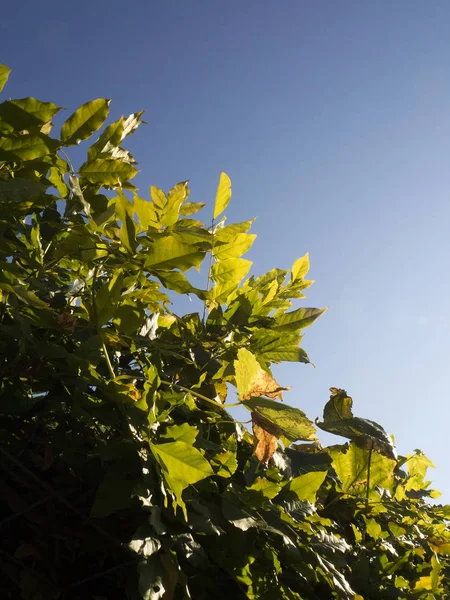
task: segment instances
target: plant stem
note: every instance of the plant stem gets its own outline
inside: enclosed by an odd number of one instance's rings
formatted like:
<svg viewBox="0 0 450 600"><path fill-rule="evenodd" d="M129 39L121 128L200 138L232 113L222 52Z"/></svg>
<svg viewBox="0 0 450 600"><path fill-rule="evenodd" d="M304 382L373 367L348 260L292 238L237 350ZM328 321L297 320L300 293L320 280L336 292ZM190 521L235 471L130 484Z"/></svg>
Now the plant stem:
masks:
<svg viewBox="0 0 450 600"><path fill-rule="evenodd" d="M94 269L93 278L91 288L91 296L93 312L94 320L97 331L101 341L103 353L107 364L108 369L111 379L115 379L115 375L113 367L105 344L102 333L101 329L98 322L98 315L95 297L95 287L96 281L98 274L99 269L102 265L97 264Z"/></svg>
<svg viewBox="0 0 450 600"><path fill-rule="evenodd" d="M60 148L59 151L63 154L67 161L70 169L71 171L71 175L74 175L75 173L75 169L74 171L73 165L70 159L66 153L65 151Z"/></svg>
<svg viewBox="0 0 450 600"><path fill-rule="evenodd" d="M207 283L206 288L206 292L208 292L210 287L211 279L212 262L213 258L214 244L214 217L211 223L211 246L209 262L208 273ZM207 304L207 300L205 299L203 311L203 315L202 320L204 326L205 323Z"/></svg>
<svg viewBox="0 0 450 600"><path fill-rule="evenodd" d="M373 444L372 442L369 452L368 462L367 473L367 480L366 501L366 513L368 512L369 506L369 502L370 482L370 477L371 461L373 449Z"/></svg>
<svg viewBox="0 0 450 600"><path fill-rule="evenodd" d="M177 387L181 390L191 394L217 407L222 409L240 406L243 404L241 402L230 404L221 404L216 401L205 396L193 390L176 383L172 383L164 380L160 380L162 384Z"/></svg>

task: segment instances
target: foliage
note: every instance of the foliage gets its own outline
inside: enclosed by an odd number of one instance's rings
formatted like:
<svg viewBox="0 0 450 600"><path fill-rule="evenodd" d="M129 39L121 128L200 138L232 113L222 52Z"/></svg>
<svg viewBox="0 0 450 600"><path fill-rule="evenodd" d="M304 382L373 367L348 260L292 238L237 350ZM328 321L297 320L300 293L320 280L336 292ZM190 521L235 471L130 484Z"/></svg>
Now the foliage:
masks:
<svg viewBox="0 0 450 600"><path fill-rule="evenodd" d="M188 182L177 183L167 194L154 186L145 200L131 181L137 172L135 159L121 144L142 123L141 111L108 125L87 150L86 160L75 172L66 153L68 147L90 138L106 122L110 100L88 101L63 123L59 139L51 136L58 105L29 98L0 103L0 437L1 498L3 509L0 561L3 598L41 599L116 598L155 600L218 598L317 599L449 598L450 507L430 504L426 499L438 497L426 480L426 469L433 464L420 452L397 458L391 439L378 424L352 415L352 398L334 387L318 426L351 441L323 449L316 439L316 427L301 410L280 402L287 389L274 380L270 366L283 361L310 362L301 344L303 329L313 323L324 310L292 307L310 284L308 255L297 260L290 271L275 269L260 277L247 276L252 263L241 257L254 242L250 221L230 225L216 221L231 200L231 184L226 174L221 174L211 228L195 218L205 204L189 201ZM179 317L170 309L177 294L196 296L206 309ZM199 290L184 275L207 259L211 262L207 287ZM238 404L248 409L254 433L237 423L228 410ZM9 69L0 66L0 88L8 81Z"/></svg>

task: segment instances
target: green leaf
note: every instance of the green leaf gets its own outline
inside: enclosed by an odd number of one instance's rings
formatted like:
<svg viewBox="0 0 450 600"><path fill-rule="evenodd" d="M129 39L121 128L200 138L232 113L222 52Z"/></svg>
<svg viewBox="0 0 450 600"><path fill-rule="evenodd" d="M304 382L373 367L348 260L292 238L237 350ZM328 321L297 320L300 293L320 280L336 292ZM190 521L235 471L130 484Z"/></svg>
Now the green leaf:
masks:
<svg viewBox="0 0 450 600"><path fill-rule="evenodd" d="M309 326L327 310L326 308L322 309L310 308L300 308L290 312L286 312L277 318L275 323L272 329L280 330L284 332L297 332Z"/></svg>
<svg viewBox="0 0 450 600"><path fill-rule="evenodd" d="M6 137L7 136L0 137L0 157L4 160L31 161L45 156L55 151L58 146L58 142L43 134L32 135L26 134L25 135Z"/></svg>
<svg viewBox="0 0 450 600"><path fill-rule="evenodd" d="M247 221L228 225L224 227L220 228L216 228L214 236L215 236L215 240L223 243L227 243L231 242L235 239L238 234L245 233L249 231L253 223L254 219Z"/></svg>
<svg viewBox="0 0 450 600"><path fill-rule="evenodd" d="M5 85L8 80L11 69L8 67L2 64L0 64L0 92L2 91Z"/></svg>
<svg viewBox="0 0 450 600"><path fill-rule="evenodd" d="M303 411L289 406L276 401L260 397L262 398L251 398L241 403L249 410L256 412L262 420L266 421L270 429L270 425L274 426L278 436L283 435L292 441L301 440L310 440L312 441L317 439L315 434L316 430L312 422L308 419Z"/></svg>
<svg viewBox="0 0 450 600"><path fill-rule="evenodd" d="M117 270L111 279L105 282L95 295L95 301L98 323L99 326L103 326L113 317L118 300L120 299L123 287L123 273L119 270Z"/></svg>
<svg viewBox="0 0 450 600"><path fill-rule="evenodd" d="M144 200L135 193L133 197L133 202L137 217L140 225L143 230L147 230L149 227L159 229L159 216L157 213L153 202Z"/></svg>
<svg viewBox="0 0 450 600"><path fill-rule="evenodd" d="M63 178L58 168L56 167L52 167L47 178L52 184L56 189L60 195L62 199L66 198L69 194L69 188L65 183Z"/></svg>
<svg viewBox="0 0 450 600"><path fill-rule="evenodd" d="M166 203L161 212L160 222L162 226L168 227L173 225L177 222L179 215L181 205L187 198L189 194L188 183L187 181L178 184L169 192Z"/></svg>
<svg viewBox="0 0 450 600"><path fill-rule="evenodd" d="M150 190L150 194L156 208L160 210L163 210L166 205L168 201L168 199L165 193L160 189L154 186L151 186Z"/></svg>
<svg viewBox="0 0 450 600"><path fill-rule="evenodd" d="M61 141L66 145L75 145L88 138L101 127L108 115L109 111L110 99L99 98L88 102L84 104L73 113L64 123L61 130Z"/></svg>
<svg viewBox="0 0 450 600"><path fill-rule="evenodd" d="M372 421L353 416L352 409L352 399L347 395L346 391L336 388L330 388L331 394L330 399L324 409L324 413L323 422L319 422L316 418L316 425L323 430L338 435L348 438L355 441L361 446L379 451L394 459L396 458L396 452L391 439L380 425Z"/></svg>
<svg viewBox="0 0 450 600"><path fill-rule="evenodd" d="M98 139L88 150L88 159L92 160L96 158L101 154L106 152L110 149L118 147L122 141L124 136L124 117L123 117L107 126Z"/></svg>
<svg viewBox="0 0 450 600"><path fill-rule="evenodd" d="M392 492L394 481L394 470L396 466L396 461L385 456L377 452L360 448L352 442L347 450L343 451L335 447L329 448L328 452L332 459L332 465L341 483L342 490L350 495L366 498L367 491L370 499L377 500L381 500L376 488L379 486Z"/></svg>
<svg viewBox="0 0 450 600"><path fill-rule="evenodd" d="M0 290L11 293L15 294L17 298L27 305L32 307L41 308L48 308L48 305L39 298L37 296L33 291L28 289L23 285L12 285L0 282Z"/></svg>
<svg viewBox="0 0 450 600"><path fill-rule="evenodd" d="M79 173L81 176L91 183L105 185L117 185L132 179L139 171L132 165L117 159L100 158L85 162L80 168Z"/></svg>
<svg viewBox="0 0 450 600"><path fill-rule="evenodd" d="M299 500L309 502L314 504L316 500L316 494L325 479L327 475L327 471L313 471L294 478L287 484L286 489L295 493Z"/></svg>
<svg viewBox="0 0 450 600"><path fill-rule="evenodd" d="M192 426L187 423L184 423L180 425L175 425L168 427L166 431L162 437L176 441L182 441L187 443L193 445L200 431L195 427Z"/></svg>
<svg viewBox="0 0 450 600"><path fill-rule="evenodd" d="M189 443L181 440L157 445L150 444L151 451L159 464L161 468L167 485L175 497L174 504L174 510L178 505L182 509L187 521L187 515L186 506L182 498L182 493L188 486L214 474L213 470L208 462L203 456L200 451Z"/></svg>
<svg viewBox="0 0 450 600"><path fill-rule="evenodd" d="M0 180L0 202L4 203L9 202L19 203L28 200L32 200L42 195L46 190L45 186L38 182L27 179L18 178L16 178L5 180Z"/></svg>
<svg viewBox="0 0 450 600"><path fill-rule="evenodd" d="M306 353L303 349L298 347L301 340L301 336L294 334L289 335L281 332L276 332L265 329L260 329L251 337L251 344L250 348L254 354L265 361L278 363L284 361L310 363L309 359Z"/></svg>
<svg viewBox="0 0 450 600"><path fill-rule="evenodd" d="M204 259L205 255L205 251L201 251L195 246L183 243L179 241L173 236L161 236L155 240L146 254L145 267L152 270L157 269L164 269L177 268L182 271L186 271L192 267L198 267Z"/></svg>
<svg viewBox="0 0 450 600"><path fill-rule="evenodd" d="M113 154L115 158L120 158L117 154L120 145L127 135L133 134L141 122L140 118L144 111L132 114L126 120L123 116L119 119L108 126L101 134L99 138L88 150L88 157L90 161L102 154Z"/></svg>
<svg viewBox="0 0 450 600"><path fill-rule="evenodd" d="M381 526L380 525L376 520L372 518L368 518L364 516L364 519L366 524L366 528L367 534L373 538L374 540L378 540L381 534L382 530Z"/></svg>
<svg viewBox="0 0 450 600"><path fill-rule="evenodd" d="M226 174L222 172L220 178L216 196L215 204L214 208L213 219L216 219L226 208L231 198L231 180Z"/></svg>
<svg viewBox="0 0 450 600"><path fill-rule="evenodd" d="M215 282L227 284L238 285L242 279L246 276L253 262L240 258L235 258L233 259L226 259L218 262L213 265L211 271L211 277Z"/></svg>
<svg viewBox="0 0 450 600"><path fill-rule="evenodd" d="M10 100L10 103L20 108L29 115L35 119L38 123L42 124L46 123L50 120L62 109L58 106L51 102L40 101L33 97L26 97L28 98Z"/></svg>
<svg viewBox="0 0 450 600"><path fill-rule="evenodd" d="M295 261L292 267L292 281L296 281L298 279L304 279L309 270L310 266L309 259L309 254L307 253L302 257Z"/></svg>
<svg viewBox="0 0 450 600"><path fill-rule="evenodd" d="M237 470L238 464L235 452L231 451L225 451L215 455L211 460L212 466L218 466L217 475L224 478L228 478L232 476Z"/></svg>
<svg viewBox="0 0 450 600"><path fill-rule="evenodd" d="M133 256L136 252L136 239L135 224L133 219L134 211L134 207L120 190L115 205L116 219L121 222L120 235L120 240L127 251Z"/></svg>
<svg viewBox="0 0 450 600"><path fill-rule="evenodd" d="M180 215L187 216L194 214L200 211L205 205L205 203L199 202L200 203L186 202L180 207Z"/></svg>
<svg viewBox="0 0 450 600"><path fill-rule="evenodd" d="M243 233L237 234L232 242L223 244L221 243L214 246L213 255L217 260L221 260L239 257L246 253L252 245L257 237L256 234L248 234Z"/></svg>

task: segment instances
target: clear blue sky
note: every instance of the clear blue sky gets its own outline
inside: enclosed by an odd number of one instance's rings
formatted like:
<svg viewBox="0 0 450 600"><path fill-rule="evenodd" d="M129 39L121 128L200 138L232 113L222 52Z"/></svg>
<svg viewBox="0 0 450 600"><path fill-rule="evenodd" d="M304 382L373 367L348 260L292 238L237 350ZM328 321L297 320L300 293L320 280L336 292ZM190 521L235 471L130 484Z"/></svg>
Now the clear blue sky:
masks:
<svg viewBox="0 0 450 600"><path fill-rule="evenodd" d="M395 437L401 454L420 447L439 466L432 479L450 502L450 464L448 457L450 406L450 238L450 2L405 0L369 2L234 0L149 1L81 0L77 2L10 3L0 23L1 61L14 69L6 92L14 97L33 95L71 109L96 97L112 97L112 118L146 108L148 125L129 140L143 170L136 183L144 190L150 183L166 188L181 180L190 179L194 200L212 202L220 170L226 171L233 181L233 197L228 213L229 221L257 217L254 229L259 238L250 254L256 275L276 267L289 268L295 259L309 250L315 284L308 292L307 306L329 306L329 311L306 333L304 345L316 367L284 365L275 372L280 382L294 387L284 400L305 410L311 418L321 415L330 386L344 387L353 397L356 414L381 422Z"/></svg>

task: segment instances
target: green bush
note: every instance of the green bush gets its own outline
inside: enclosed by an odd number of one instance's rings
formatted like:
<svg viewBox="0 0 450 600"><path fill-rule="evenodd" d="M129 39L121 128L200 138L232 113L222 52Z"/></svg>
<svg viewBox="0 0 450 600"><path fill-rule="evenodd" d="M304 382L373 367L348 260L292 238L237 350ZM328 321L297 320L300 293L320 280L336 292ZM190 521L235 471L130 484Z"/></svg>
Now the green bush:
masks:
<svg viewBox="0 0 450 600"><path fill-rule="evenodd" d="M284 388L272 377L271 364L287 361L310 362L300 345L304 328L312 324L325 310L291 307L308 286L309 256L298 259L290 270L275 269L260 277L247 277L252 263L241 257L254 242L250 221L227 225L222 217L231 196L230 179L222 172L214 205L212 226L206 226L195 217L205 205L189 201L188 182L177 183L167 194L152 186L149 200L142 198L131 181L137 172L135 159L121 144L141 124L142 112L109 124L87 150L86 160L76 171L66 153L104 126L110 100L98 99L83 105L63 123L59 138L52 137L52 120L61 109L53 103L26 98L0 103L0 485L2 506L0 559L3 598L43 599L244 599L449 599L450 507L427 502L439 494L429 489L426 472L431 463L421 452L398 458L391 440L377 423L353 416L351 399L344 390L333 388L321 422L312 423L302 411L281 402ZM176 293L196 296L205 310L180 317L170 309ZM316 439L317 428L348 438L349 443L323 448ZM207 289L197 289L185 275L207 260ZM237 405L248 410L252 434L227 411ZM8 79L9 69L0 65L0 90Z"/></svg>

